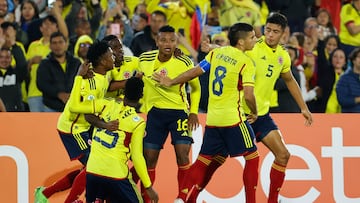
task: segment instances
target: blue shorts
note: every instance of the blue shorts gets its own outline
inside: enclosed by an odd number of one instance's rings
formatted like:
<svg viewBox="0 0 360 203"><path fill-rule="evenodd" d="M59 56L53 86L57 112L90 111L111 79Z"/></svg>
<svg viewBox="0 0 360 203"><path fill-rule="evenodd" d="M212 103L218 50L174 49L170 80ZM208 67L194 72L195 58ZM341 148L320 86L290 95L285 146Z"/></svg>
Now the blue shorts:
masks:
<svg viewBox="0 0 360 203"><path fill-rule="evenodd" d="M63 143L71 160L75 160L77 159L84 165L86 165L89 156L90 150L90 143L89 145L90 139L90 133L89 131L83 132L79 134L68 134L58 131L58 132Z"/></svg>
<svg viewBox="0 0 360 203"><path fill-rule="evenodd" d="M208 155L212 156L217 155L221 155L225 157L229 155L232 157L245 155L245 153L252 152L257 150L255 143L255 138L254 133L249 123L246 121L232 127L212 127L206 126L203 141L200 152L200 154Z"/></svg>
<svg viewBox="0 0 360 203"><path fill-rule="evenodd" d="M278 130L278 126L275 123L271 117L269 113L267 113L267 114L263 116L259 116L255 122L251 124L252 127L254 131L257 142L260 142L270 131L274 130Z"/></svg>
<svg viewBox="0 0 360 203"><path fill-rule="evenodd" d="M184 110L162 109L157 108L153 107L148 113L147 117L146 130L146 135L144 139L144 148L151 149L155 149L159 150L162 149L165 142L169 133L171 133L171 142L173 145L178 144L189 144L193 143L193 140L187 129L188 115Z"/></svg>
<svg viewBox="0 0 360 203"><path fill-rule="evenodd" d="M125 203L123 202L136 203L143 202L141 195L138 190L134 182L127 179L115 179L104 177L89 173L86 173L86 198L87 202L95 202L96 198L102 199L103 200L107 199L112 203Z"/></svg>

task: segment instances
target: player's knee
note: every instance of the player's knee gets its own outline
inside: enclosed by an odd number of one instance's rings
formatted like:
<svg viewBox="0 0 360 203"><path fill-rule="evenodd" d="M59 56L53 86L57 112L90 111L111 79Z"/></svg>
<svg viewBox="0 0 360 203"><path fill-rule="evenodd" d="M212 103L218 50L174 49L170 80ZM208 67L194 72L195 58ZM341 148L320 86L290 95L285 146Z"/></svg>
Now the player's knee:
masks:
<svg viewBox="0 0 360 203"><path fill-rule="evenodd" d="M291 155L287 149L284 150L279 153L275 154L275 155L277 162L279 162L281 164L286 165Z"/></svg>

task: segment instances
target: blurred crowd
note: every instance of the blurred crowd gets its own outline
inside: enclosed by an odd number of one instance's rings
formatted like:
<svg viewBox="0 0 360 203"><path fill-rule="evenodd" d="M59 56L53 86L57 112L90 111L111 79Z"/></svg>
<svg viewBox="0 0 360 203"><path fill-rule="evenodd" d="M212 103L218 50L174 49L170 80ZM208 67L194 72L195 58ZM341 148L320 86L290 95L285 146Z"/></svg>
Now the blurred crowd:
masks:
<svg viewBox="0 0 360 203"><path fill-rule="evenodd" d="M214 46L228 46L227 28L237 22L244 22L252 25L255 29L257 37L261 37L266 18L272 11L278 11L288 18L288 28L282 39L282 46L287 49L292 60L292 72L302 91L302 95L312 112L321 113L360 112L360 0L249 0L55 0L51 1L39 0L0 0L0 111L61 112L68 98L72 85L70 76L86 58L88 49L95 40L102 40L105 36L113 35L121 39L124 55L137 57L143 52L157 49L155 38L160 27L168 24L175 28L179 36L179 47L183 54L190 56L195 64L204 58L207 52ZM273 93L272 112L300 112L283 82L279 78ZM199 109L203 112L207 112L207 101L208 75L204 74L200 78L202 93ZM54 72L48 70L52 66L59 67L64 71Z"/></svg>

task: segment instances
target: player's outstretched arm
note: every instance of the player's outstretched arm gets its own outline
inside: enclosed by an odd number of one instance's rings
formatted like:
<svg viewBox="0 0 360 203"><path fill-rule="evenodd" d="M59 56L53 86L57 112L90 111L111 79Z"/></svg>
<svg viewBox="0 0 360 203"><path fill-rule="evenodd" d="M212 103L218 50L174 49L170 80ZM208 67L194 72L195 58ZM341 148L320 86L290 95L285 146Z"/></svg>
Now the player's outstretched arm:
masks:
<svg viewBox="0 0 360 203"><path fill-rule="evenodd" d="M192 68L173 79L171 79L168 77L155 72L152 76L152 77L155 81L159 82L159 85L169 87L173 85L180 84L187 82L203 74L204 72L198 65L193 68Z"/></svg>

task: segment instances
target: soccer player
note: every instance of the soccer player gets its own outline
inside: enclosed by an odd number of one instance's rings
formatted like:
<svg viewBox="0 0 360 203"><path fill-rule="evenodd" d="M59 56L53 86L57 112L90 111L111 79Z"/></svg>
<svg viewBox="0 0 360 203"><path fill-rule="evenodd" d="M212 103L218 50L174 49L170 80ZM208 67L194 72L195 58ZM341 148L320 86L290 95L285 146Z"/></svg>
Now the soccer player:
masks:
<svg viewBox="0 0 360 203"><path fill-rule="evenodd" d="M147 194L152 202L158 202L158 194L153 190L150 178L147 172L145 160L143 156L143 139L145 132L145 121L137 114L135 109L138 105L138 101L142 97L144 84L142 80L135 77L133 77L127 80L124 91L125 96L123 102L118 102L111 100L103 106L100 116L106 122L117 119L119 120L118 130L110 131L106 129L98 128L94 134L91 150L87 166L86 185L86 198L87 202L93 202L100 200L108 199L112 202L130 202L134 203L143 201L137 189L135 184L129 176L128 162L130 157L138 175L143 184L146 189Z"/></svg>
<svg viewBox="0 0 360 203"><path fill-rule="evenodd" d="M244 52L252 49L256 41L255 32L251 25L243 23L237 23L230 27L228 37L231 46L226 46L212 50L196 67L184 73L172 80L157 73L153 75L154 79L166 87L177 84L181 84L196 77L201 75L205 72L209 71L209 103L203 142L200 152L197 159L188 172L182 184L178 199L174 202L196 202L197 195L191 197L192 193L198 194L202 189L204 180L209 181L211 177L207 177L207 170L216 170L212 163L218 161L223 163L228 155L231 157L244 156L246 163L243 176L247 203L255 202L256 190L258 178L258 171L259 157L255 141L255 136L250 126L249 122L254 122L257 117L257 110L254 92L254 76L255 72L253 62ZM242 98L251 110L248 116L248 122L242 108Z"/></svg>
<svg viewBox="0 0 360 203"><path fill-rule="evenodd" d="M197 116L200 97L200 84L198 79L196 78L188 82L191 89L190 98L191 104L189 105L187 98L187 94L185 90L185 84L180 84L167 88L159 87L156 81L152 80L152 74L156 72L173 78L193 67L193 62L185 55L175 57L174 52L177 45L178 38L173 27L169 26L163 26L160 29L156 39L158 50L143 53L140 57L140 71L144 73L142 77L145 84L144 91L144 101L142 109L147 113L146 135L144 139L144 154L151 181L154 185L155 177L155 170L160 152L168 136L171 131L171 142L174 146L178 168L178 181L179 185L183 181L186 171L190 168L189 153L192 142L191 131L197 127L199 122ZM148 201L145 195L145 202L149 202Z"/></svg>
<svg viewBox="0 0 360 203"><path fill-rule="evenodd" d="M285 175L285 171L290 155L283 140L281 133L269 113L269 106L271 97L271 93L274 87L277 78L281 77L285 82L291 94L300 108L301 112L305 119L305 124L310 126L313 121L312 116L307 106L304 101L299 87L291 72L291 63L289 55L286 49L278 43L281 38L287 25L287 20L285 16L279 13L271 13L267 19L264 30L264 36L260 38L252 50L246 53L255 61L255 94L257 101L258 113L259 117L252 125L257 141L261 141L274 155L275 159L270 171L270 187L268 203L273 203L278 202L278 195L284 181ZM244 108L247 114L251 113L250 108Z"/></svg>
<svg viewBox="0 0 360 203"><path fill-rule="evenodd" d="M139 65L139 61L138 57L132 56L124 56L123 45L121 41L117 36L113 35L108 35L101 40L108 43L114 53L115 59L114 67L111 71L111 76L112 80L109 87L108 92L106 95L107 97L111 97L118 98L116 97L124 98L124 93L123 95L126 80L133 76L137 69Z"/></svg>
<svg viewBox="0 0 360 203"><path fill-rule="evenodd" d="M67 102L64 110L58 120L57 128L61 139L66 149L71 160L79 160L85 167L90 151L90 147L89 143L91 138L92 129L90 124L85 119L84 113L94 113L92 112L81 112L77 110L78 107L71 104L71 102ZM79 90L80 97L84 100L93 100L102 99L107 91L110 79L109 73L107 72L113 68L114 60L113 52L106 42L95 42L88 50L87 57L92 65L94 77L82 79L81 90ZM65 190L71 187L71 190L67 198L64 202L66 203L70 203L77 200L78 196L81 195L85 188L86 173L84 169L72 171L63 178L59 180L49 187L40 187L36 189L35 196L35 203L44 203L48 202L48 198L57 192ZM100 127L110 130L117 129L118 121L115 121L99 123ZM87 62L80 66L88 66ZM73 89L70 97L75 97L71 95L75 93Z"/></svg>
<svg viewBox="0 0 360 203"><path fill-rule="evenodd" d="M311 125L313 121L312 116L302 97L300 89L290 70L291 64L289 55L286 49L279 45L279 42L287 24L287 18L279 13L271 13L267 19L265 26L264 36L258 40L253 49L247 53L255 62L255 95L257 100L258 118L255 122L251 124L256 136L257 141L261 141L274 154L275 158L274 162L270 171L270 187L268 203L278 202L278 196L285 177L285 171L290 155L282 138L281 133L269 114L269 109L271 94L277 79L281 76L284 80L291 94L300 108L301 112L305 119L305 125ZM212 175L223 162L224 157L217 157L212 163L211 170L207 171L206 179L201 184L203 189ZM244 110L246 114L251 114L251 108L245 105Z"/></svg>

